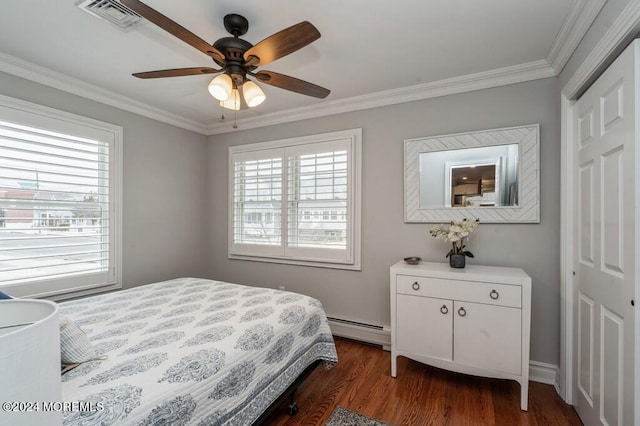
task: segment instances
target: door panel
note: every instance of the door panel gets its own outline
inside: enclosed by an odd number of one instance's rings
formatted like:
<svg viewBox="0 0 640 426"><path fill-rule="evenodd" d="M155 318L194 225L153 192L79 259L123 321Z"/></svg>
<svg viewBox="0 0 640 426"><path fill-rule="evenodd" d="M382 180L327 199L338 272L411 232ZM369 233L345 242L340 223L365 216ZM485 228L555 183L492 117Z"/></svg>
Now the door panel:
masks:
<svg viewBox="0 0 640 426"><path fill-rule="evenodd" d="M619 421L622 417L623 401L621 397L623 381L623 355L624 351L623 332L623 319L607 309L606 307L602 306L600 323L601 331L600 357L601 361L600 371L602 371L602 376L600 392L601 400L600 412L607 425L612 425L623 424Z"/></svg>
<svg viewBox="0 0 640 426"><path fill-rule="evenodd" d="M593 246L594 237L593 232L593 162L588 162L580 167L578 180L580 205L578 222L580 227L579 261L584 264L592 267L594 255Z"/></svg>
<svg viewBox="0 0 640 426"><path fill-rule="evenodd" d="M602 169L601 176L602 187L601 192L603 201L602 206L603 230L601 251L602 255L602 270L623 279L623 261L622 257L624 237L623 204L624 199L623 188L624 183L622 177L624 170L623 156L624 148L620 146L615 149L602 155L601 160Z"/></svg>
<svg viewBox="0 0 640 426"><path fill-rule="evenodd" d="M601 123L600 127L602 130L603 135L614 127L619 121L623 119L623 111L624 85L621 79L619 80L602 96L600 101L601 107Z"/></svg>
<svg viewBox="0 0 640 426"><path fill-rule="evenodd" d="M396 328L397 334L396 341L398 350L452 361L453 341L452 331L453 327L453 317L452 312L453 302L448 300L417 296L410 296L397 294L397 324Z"/></svg>
<svg viewBox="0 0 640 426"><path fill-rule="evenodd" d="M506 372L517 375L521 374L521 343L521 310L516 308L454 301L454 361L461 364L486 369Z"/></svg>
<svg viewBox="0 0 640 426"><path fill-rule="evenodd" d="M578 340L577 344L579 349L577 362L578 380L578 389L590 407L593 407L593 353L594 347L593 342L594 326L594 311L593 300L583 294L580 294L578 308Z"/></svg>
<svg viewBox="0 0 640 426"><path fill-rule="evenodd" d="M575 408L585 425L634 425L634 381L635 313L631 303L635 290L636 180L635 176L636 112L636 65L640 44L636 41L618 58L574 105L573 144L575 162L573 203L576 219L573 224L574 266L574 382Z"/></svg>
<svg viewBox="0 0 640 426"><path fill-rule="evenodd" d="M578 124L577 129L578 133L577 137L581 148L592 142L594 133L593 132L594 123L593 122L593 109L587 109L578 119Z"/></svg>

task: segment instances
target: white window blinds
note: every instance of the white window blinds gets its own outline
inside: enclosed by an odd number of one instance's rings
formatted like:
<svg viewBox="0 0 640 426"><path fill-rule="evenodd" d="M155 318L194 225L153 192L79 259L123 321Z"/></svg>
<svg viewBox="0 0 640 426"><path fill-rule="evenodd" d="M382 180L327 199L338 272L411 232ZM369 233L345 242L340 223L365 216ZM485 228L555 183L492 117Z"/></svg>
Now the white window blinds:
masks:
<svg viewBox="0 0 640 426"><path fill-rule="evenodd" d="M230 193L230 257L253 257L257 260L280 260L292 263L304 262L319 266L359 268L359 186L360 130L297 139L234 147L230 149L231 182Z"/></svg>
<svg viewBox="0 0 640 426"><path fill-rule="evenodd" d="M20 123L5 120L0 115L0 287L15 295L36 295L57 294L115 282L115 237L113 192L115 188L113 165L115 155L113 134L87 129L83 126L60 123L59 130L66 130L70 133L49 130L55 122L46 118L47 129L24 124L32 117L23 113L18 115ZM35 117L32 124L44 123ZM5 110L5 116L16 116ZM30 283L39 283L28 290Z"/></svg>
<svg viewBox="0 0 640 426"><path fill-rule="evenodd" d="M234 212L233 233L235 242L241 244L250 244L280 246L282 241L281 222L282 182L282 157L272 157L274 153L264 153L270 155L264 158L249 156L245 158L237 158L234 164L234 181L233 198Z"/></svg>

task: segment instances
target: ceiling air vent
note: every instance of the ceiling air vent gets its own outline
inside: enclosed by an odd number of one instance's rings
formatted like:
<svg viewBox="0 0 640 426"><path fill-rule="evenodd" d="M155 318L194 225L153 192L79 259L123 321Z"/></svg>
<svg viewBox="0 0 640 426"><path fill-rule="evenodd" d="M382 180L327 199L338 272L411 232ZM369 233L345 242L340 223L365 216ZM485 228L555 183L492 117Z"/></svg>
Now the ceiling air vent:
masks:
<svg viewBox="0 0 640 426"><path fill-rule="evenodd" d="M126 31L130 30L142 17L132 10L122 4L116 0L80 0L75 4L81 9L86 11L91 14L118 26Z"/></svg>

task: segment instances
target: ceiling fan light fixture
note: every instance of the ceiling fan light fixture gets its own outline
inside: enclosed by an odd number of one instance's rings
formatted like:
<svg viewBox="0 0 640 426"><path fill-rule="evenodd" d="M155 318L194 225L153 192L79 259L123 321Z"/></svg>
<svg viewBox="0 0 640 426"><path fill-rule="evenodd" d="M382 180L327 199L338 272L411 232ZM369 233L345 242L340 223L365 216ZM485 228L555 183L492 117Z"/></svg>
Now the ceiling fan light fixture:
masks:
<svg viewBox="0 0 640 426"><path fill-rule="evenodd" d="M224 73L214 78L208 85L208 89L211 95L216 99L220 101L226 101L231 97L233 85L231 77L228 74Z"/></svg>
<svg viewBox="0 0 640 426"><path fill-rule="evenodd" d="M249 107L255 107L261 104L266 98L266 97L262 89L255 83L251 81L246 81L242 87L244 99Z"/></svg>
<svg viewBox="0 0 640 426"><path fill-rule="evenodd" d="M231 94L230 96L227 100L221 101L220 100L220 105L224 108L236 111L240 110L241 105L240 101L240 97L238 89L234 88L231 90Z"/></svg>
<svg viewBox="0 0 640 426"><path fill-rule="evenodd" d="M74 0L79 3L92 1L126 5L132 12L142 17L211 58L221 68L201 67L178 68L134 73L134 77L145 79L211 74L218 75L208 84L208 92L225 108L237 111L249 107L255 107L265 102L266 96L261 87L247 79L248 74L264 84L305 95L323 99L329 95L330 90L305 81L272 71L264 71L255 72L256 68L264 66L296 51L308 45L321 37L318 29L306 20L271 35L254 45L239 37L246 33L249 27L247 19L237 14L229 14L224 17L224 27L233 37L223 37L210 44L174 21L139 0ZM238 93L238 88L244 86L242 96Z"/></svg>

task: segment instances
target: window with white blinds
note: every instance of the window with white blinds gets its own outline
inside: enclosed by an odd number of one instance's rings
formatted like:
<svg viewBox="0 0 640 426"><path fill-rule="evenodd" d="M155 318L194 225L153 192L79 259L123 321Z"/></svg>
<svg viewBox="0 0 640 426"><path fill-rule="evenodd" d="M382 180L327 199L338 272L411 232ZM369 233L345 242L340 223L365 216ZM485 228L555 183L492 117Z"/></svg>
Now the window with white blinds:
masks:
<svg viewBox="0 0 640 426"><path fill-rule="evenodd" d="M234 178L233 201L234 208L233 239L237 244L250 245L258 245L274 247L282 245L281 211L282 199L282 167L283 159L273 153L265 152L264 155L239 155L234 162Z"/></svg>
<svg viewBox="0 0 640 426"><path fill-rule="evenodd" d="M118 279L118 231L119 213L115 209L119 195L118 184L120 128L69 114L5 98L0 98L0 289L16 296L53 296L121 286Z"/></svg>
<svg viewBox="0 0 640 426"><path fill-rule="evenodd" d="M361 129L255 144L230 147L230 225L229 257L236 258L352 269L360 269L360 175Z"/></svg>

